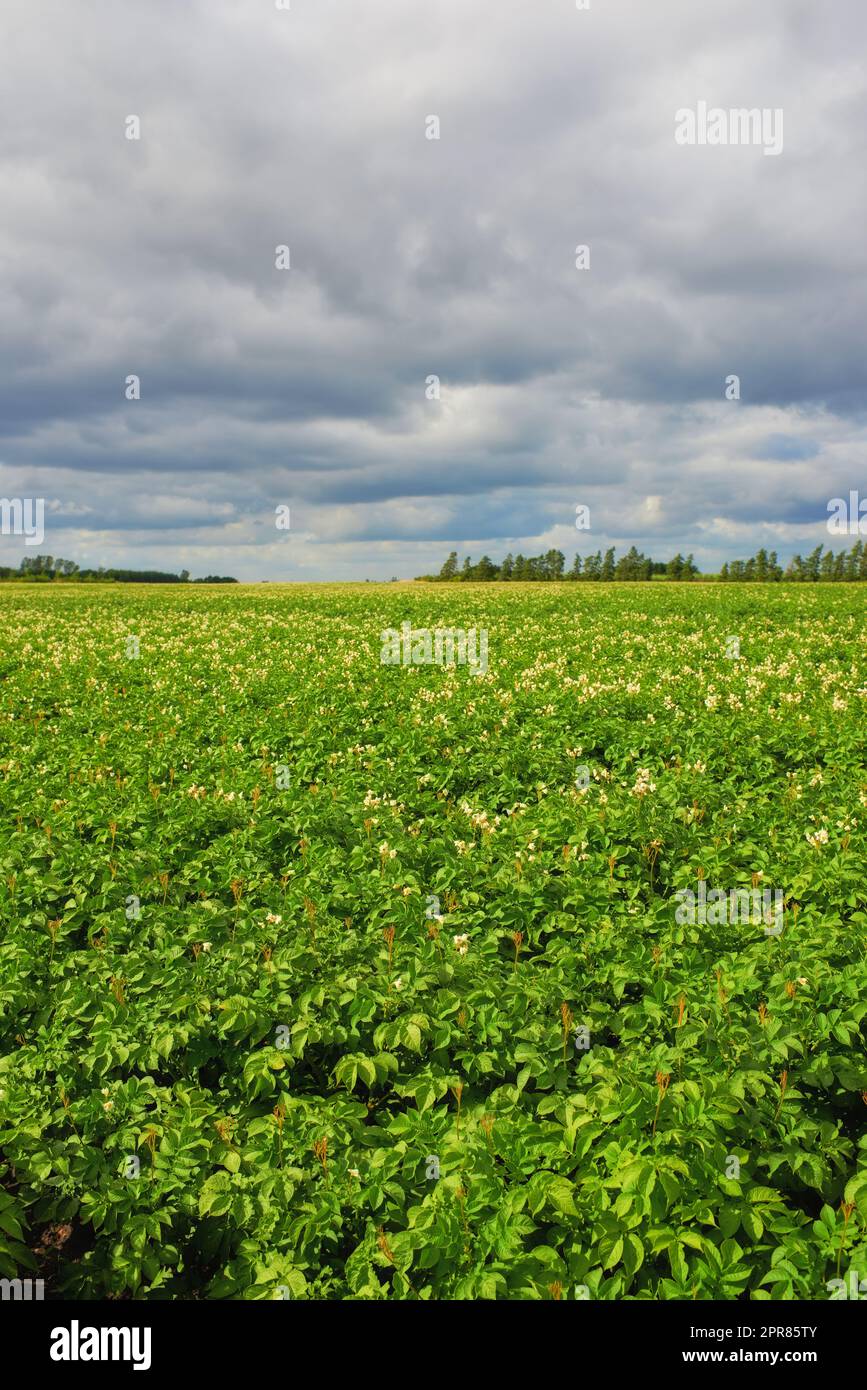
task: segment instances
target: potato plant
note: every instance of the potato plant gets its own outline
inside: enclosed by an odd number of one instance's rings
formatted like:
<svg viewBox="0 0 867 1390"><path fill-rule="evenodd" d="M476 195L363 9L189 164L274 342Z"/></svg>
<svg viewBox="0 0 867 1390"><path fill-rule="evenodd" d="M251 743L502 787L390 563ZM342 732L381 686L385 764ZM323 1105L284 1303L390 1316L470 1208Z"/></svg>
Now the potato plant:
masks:
<svg viewBox="0 0 867 1390"><path fill-rule="evenodd" d="M242 586L198 592L136 587L2 593L0 797L0 1276L44 1275L49 1297L164 1299L828 1299L852 1271L867 1279L867 883L864 611L852 588L651 584L628 586ZM487 633L487 666L381 663L382 632L413 628L470 627ZM710 895L781 893L781 921L677 910L703 884Z"/></svg>

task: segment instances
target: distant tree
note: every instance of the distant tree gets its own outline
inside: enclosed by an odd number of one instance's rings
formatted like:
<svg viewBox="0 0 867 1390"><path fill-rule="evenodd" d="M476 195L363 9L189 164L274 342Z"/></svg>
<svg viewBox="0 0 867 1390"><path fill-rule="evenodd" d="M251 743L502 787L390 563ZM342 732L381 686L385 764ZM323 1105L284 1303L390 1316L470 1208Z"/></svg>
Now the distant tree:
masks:
<svg viewBox="0 0 867 1390"><path fill-rule="evenodd" d="M808 557L805 563L805 576L808 582L815 582L819 580L820 574L821 557L824 546L821 543Z"/></svg>
<svg viewBox="0 0 867 1390"><path fill-rule="evenodd" d="M603 582L608 582L614 579L615 569L615 548L611 547L606 552L602 564L600 577Z"/></svg>
<svg viewBox="0 0 867 1390"><path fill-rule="evenodd" d="M442 580L451 580L455 577L457 570L457 551L452 551L449 555L440 572L439 578Z"/></svg>
<svg viewBox="0 0 867 1390"><path fill-rule="evenodd" d="M509 553L500 567L498 578L503 581L509 581L513 578L514 564L513 555Z"/></svg>
<svg viewBox="0 0 867 1390"><path fill-rule="evenodd" d="M637 548L633 545L625 556L620 559L615 567L614 576L616 580L637 581L649 575L647 567L646 557L638 552Z"/></svg>
<svg viewBox="0 0 867 1390"><path fill-rule="evenodd" d="M557 582L562 578L565 565L565 556L559 549L550 549L546 554L544 558L545 562L546 577Z"/></svg>
<svg viewBox="0 0 867 1390"><path fill-rule="evenodd" d="M474 574L474 579L485 582L489 582L495 580L498 574L498 568L488 556L484 555L475 567Z"/></svg>
<svg viewBox="0 0 867 1390"><path fill-rule="evenodd" d="M616 563L614 570L613 578L618 581L623 581L628 580L633 577L631 571L634 560L637 556L637 551L633 545L627 554L619 558Z"/></svg>
<svg viewBox="0 0 867 1390"><path fill-rule="evenodd" d="M799 582L803 582L806 577L806 569L805 564L800 554L796 554L791 559L784 576L786 580Z"/></svg>

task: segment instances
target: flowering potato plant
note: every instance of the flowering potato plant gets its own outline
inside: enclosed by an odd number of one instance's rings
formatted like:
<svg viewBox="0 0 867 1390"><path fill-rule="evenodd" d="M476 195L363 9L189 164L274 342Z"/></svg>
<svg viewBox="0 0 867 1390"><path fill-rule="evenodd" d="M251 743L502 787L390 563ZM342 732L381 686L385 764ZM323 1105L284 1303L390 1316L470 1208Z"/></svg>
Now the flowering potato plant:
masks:
<svg viewBox="0 0 867 1390"><path fill-rule="evenodd" d="M507 586L237 587L203 592L135 588L2 594L0 797L0 1277L39 1273L50 1296L233 1299L826 1299L867 1279L867 852L863 606L849 587ZM383 631L483 631L486 663L381 662Z"/></svg>

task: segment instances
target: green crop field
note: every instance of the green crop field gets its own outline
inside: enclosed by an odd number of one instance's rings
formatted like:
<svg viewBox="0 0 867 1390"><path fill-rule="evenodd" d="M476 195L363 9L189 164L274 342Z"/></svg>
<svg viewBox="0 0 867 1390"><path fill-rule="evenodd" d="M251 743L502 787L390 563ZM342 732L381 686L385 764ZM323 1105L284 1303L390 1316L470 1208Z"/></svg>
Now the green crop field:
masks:
<svg viewBox="0 0 867 1390"><path fill-rule="evenodd" d="M138 587L8 586L0 590L0 861L0 1275L45 1277L47 1297L170 1299L830 1299L867 1272L867 881L866 609L857 586L659 584Z"/></svg>

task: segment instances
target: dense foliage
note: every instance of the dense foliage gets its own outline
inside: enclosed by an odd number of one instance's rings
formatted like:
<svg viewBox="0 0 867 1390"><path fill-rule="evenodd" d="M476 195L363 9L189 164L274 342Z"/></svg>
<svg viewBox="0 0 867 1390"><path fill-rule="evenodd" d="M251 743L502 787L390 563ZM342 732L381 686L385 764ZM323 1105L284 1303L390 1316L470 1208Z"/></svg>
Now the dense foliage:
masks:
<svg viewBox="0 0 867 1390"><path fill-rule="evenodd" d="M113 589L39 585L0 592L3 748L0 752L0 1275L42 1273L50 1294L152 1298L465 1298L826 1299L834 1277L867 1273L865 755L865 615L856 591L843 587L733 589L694 583L623 588L370 586ZM404 624L486 628L489 668L380 665L380 632ZM763 883L785 893L784 928L682 921L676 894L702 882L728 890Z"/></svg>
<svg viewBox="0 0 867 1390"><path fill-rule="evenodd" d="M678 581L695 579L701 576L692 555L677 554L666 562L654 560L632 547L617 559L615 547L586 556L575 555L571 568L566 572L564 552L552 549L537 557L507 556L499 565L485 555L475 564L467 556L459 568L457 552L451 552L438 575L422 577L433 582L464 582L519 581L638 582L660 577ZM860 540L848 551L832 552L820 544L804 559L798 554L794 555L785 569L779 564L776 552L760 548L752 558L723 563L718 576L704 576L724 582L867 582L867 546Z"/></svg>
<svg viewBox="0 0 867 1390"><path fill-rule="evenodd" d="M237 583L233 577L212 575L190 581L189 571L183 570L179 573L156 571L142 571L113 568L80 568L76 562L40 554L33 556L25 556L21 561L18 569L0 566L0 579L31 582L50 582L61 580L65 582L181 583Z"/></svg>
<svg viewBox="0 0 867 1390"><path fill-rule="evenodd" d="M562 551L553 548L538 557L513 556L510 552L499 565L485 555L475 564L466 556L459 569L456 550L450 553L439 574L419 577L430 582L474 582L509 581L523 582L596 581L600 582L649 580L658 575L664 575L671 579L688 580L696 578L699 572L691 554L685 558L679 553L666 563L655 561L643 554L634 545L617 560L615 547L609 547L603 555L600 550L584 559L577 553L569 571L565 572L565 557Z"/></svg>
<svg viewBox="0 0 867 1390"><path fill-rule="evenodd" d="M784 572L777 562L776 553L760 549L755 556L746 561L738 560L722 564L719 579L724 582L758 582L783 580L797 582L867 582L867 548L860 539L849 551L842 550L836 553L820 544L804 560L800 554L794 554Z"/></svg>

